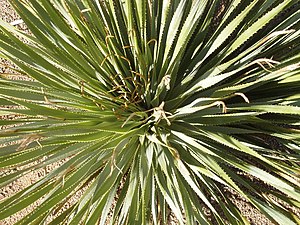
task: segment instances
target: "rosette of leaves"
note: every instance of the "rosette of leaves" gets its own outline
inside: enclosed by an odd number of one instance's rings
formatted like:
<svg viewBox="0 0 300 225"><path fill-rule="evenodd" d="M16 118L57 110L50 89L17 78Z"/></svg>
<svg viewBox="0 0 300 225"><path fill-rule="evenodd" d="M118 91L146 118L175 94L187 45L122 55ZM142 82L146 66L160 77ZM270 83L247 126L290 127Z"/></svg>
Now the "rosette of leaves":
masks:
<svg viewBox="0 0 300 225"><path fill-rule="evenodd" d="M211 0L101 0L11 0L12 4L31 32L30 36L11 25L1 21L0 45L2 56L17 65L19 76L28 79L12 79L6 74L2 74L0 82L1 132L0 165L2 169L1 186L4 187L27 174L61 161L58 167L36 182L0 202L0 220L10 216L37 201L41 204L16 224L168 224L171 211L179 224L251 224L237 206L233 196L240 196L276 224L299 224L300 219L295 210L300 207L299 163L300 159L300 100L299 3L293 0L231 0L227 1ZM65 204L81 189L83 193L77 202L64 209Z"/></svg>

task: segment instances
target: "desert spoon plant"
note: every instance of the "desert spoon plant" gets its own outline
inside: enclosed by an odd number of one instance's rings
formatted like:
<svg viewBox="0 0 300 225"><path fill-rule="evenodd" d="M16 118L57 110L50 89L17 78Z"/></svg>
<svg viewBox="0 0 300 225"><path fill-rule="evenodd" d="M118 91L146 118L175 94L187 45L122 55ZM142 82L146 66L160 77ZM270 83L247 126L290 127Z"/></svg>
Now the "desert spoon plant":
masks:
<svg viewBox="0 0 300 225"><path fill-rule="evenodd" d="M0 45L1 57L8 59L18 66L19 77L28 79L13 79L7 74L2 74L0 80L0 109L1 121L0 146L1 188L31 172L61 161L60 166L33 184L0 202L0 220L9 217L38 200L41 204L16 223L21 224L168 224L171 211L179 224L250 224L249 219L241 213L232 196L237 194L276 224L292 225L300 223L299 213L300 203L300 67L300 5L298 1L288 0L102 0L10 0L12 4L33 35L29 35L8 24L0 21ZM79 200L65 209L65 203L82 188L84 192Z"/></svg>

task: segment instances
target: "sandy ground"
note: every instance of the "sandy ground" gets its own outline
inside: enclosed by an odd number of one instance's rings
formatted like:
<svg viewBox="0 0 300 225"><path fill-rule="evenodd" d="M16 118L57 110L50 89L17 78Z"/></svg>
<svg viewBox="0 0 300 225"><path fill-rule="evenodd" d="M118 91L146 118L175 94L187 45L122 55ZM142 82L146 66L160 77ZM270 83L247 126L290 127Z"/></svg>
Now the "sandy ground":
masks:
<svg viewBox="0 0 300 225"><path fill-rule="evenodd" d="M32 172L12 183L1 189L0 190L0 200L12 195L17 192L23 189L29 185L34 183L63 162L55 164L39 170L39 171ZM266 217L259 213L259 211L250 206L246 201L246 200L237 195L230 192L232 201L233 201L247 218L248 218L252 225L272 225L273 223L269 221ZM19 19L18 15L15 12L9 4L7 0L0 0L0 13L2 19L8 22L12 22ZM16 223L19 219L23 217L31 211L41 203L37 202L12 216L2 221L0 221L0 225L11 225ZM0 73L6 73L10 72L9 68L4 65L13 66L4 60L1 61ZM81 193L79 191L76 196L69 201L65 206L66 207L75 202L80 197ZM18 25L18 28L26 30L26 27L23 25ZM5 171L1 172L0 176L6 173L10 173L12 171ZM176 224L175 219L170 222L170 224ZM1 127L0 130L1 133Z"/></svg>

